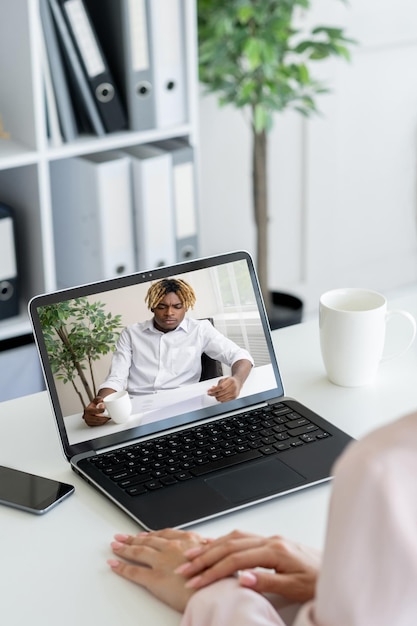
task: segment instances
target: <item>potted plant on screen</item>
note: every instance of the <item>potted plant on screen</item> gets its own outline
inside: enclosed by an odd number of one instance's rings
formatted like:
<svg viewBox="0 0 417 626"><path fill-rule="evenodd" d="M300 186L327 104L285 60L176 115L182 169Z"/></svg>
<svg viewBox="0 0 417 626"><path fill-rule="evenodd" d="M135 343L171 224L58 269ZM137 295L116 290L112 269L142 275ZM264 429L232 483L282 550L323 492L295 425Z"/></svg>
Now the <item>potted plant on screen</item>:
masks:
<svg viewBox="0 0 417 626"><path fill-rule="evenodd" d="M315 62L333 56L349 59L348 45L353 41L345 37L343 29L329 26L318 26L304 33L296 24L302 24L303 12L310 8L311 0L204 0L198 1L199 77L207 92L217 94L220 105L230 104L248 113L252 138L252 181L254 220L256 227L256 263L261 289L272 326L280 326L273 321L273 309L268 276L268 133L272 129L275 113L293 108L305 117L317 111L316 96L327 91L324 85L313 78L310 72L310 65Z"/></svg>
<svg viewBox="0 0 417 626"><path fill-rule="evenodd" d="M64 384L70 383L83 409L92 401L97 394L97 387L94 374L94 362L113 350L122 326L121 315L113 315L105 311L105 304L100 302L90 302L86 297L80 297L68 302L63 302L42 307L39 313L46 348L50 358L52 372L57 380L62 380Z"/></svg>

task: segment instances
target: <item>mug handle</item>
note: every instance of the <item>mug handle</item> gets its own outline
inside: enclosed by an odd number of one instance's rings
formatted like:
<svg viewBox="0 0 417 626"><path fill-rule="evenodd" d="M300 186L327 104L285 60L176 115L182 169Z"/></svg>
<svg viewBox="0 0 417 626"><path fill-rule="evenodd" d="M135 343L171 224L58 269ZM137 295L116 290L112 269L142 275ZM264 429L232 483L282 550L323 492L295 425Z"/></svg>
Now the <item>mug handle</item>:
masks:
<svg viewBox="0 0 417 626"><path fill-rule="evenodd" d="M389 360L400 356L404 354L410 347L415 339L417 327L415 318L409 312L402 310L389 310L386 314L386 323L392 317L396 315L400 315L408 320L412 328L412 334L410 339L405 347L401 348L395 352L391 354L382 356L381 361Z"/></svg>

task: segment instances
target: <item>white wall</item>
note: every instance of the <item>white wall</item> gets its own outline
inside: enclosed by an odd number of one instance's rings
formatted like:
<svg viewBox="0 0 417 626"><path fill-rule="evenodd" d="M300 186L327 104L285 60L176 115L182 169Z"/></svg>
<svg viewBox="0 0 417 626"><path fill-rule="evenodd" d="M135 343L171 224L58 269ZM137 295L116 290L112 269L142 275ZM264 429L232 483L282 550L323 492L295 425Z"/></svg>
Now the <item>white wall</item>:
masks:
<svg viewBox="0 0 417 626"><path fill-rule="evenodd" d="M320 98L322 116L306 121L293 112L277 115L274 129L270 135L269 191L270 197L270 277L272 289L290 289L305 298L307 312L315 309L319 294L327 288L349 285L366 286L386 291L417 281L416 205L417 139L417 4L414 0L350 0L348 6L336 0L315 0L308 19L312 25L325 24L346 26L348 34L358 40L351 64L336 60L313 64L312 70L316 77L325 79L333 92ZM242 113L230 107L219 109L215 96L202 96L200 100L201 252L206 255L243 247L255 255L254 227L251 212L251 175L250 132Z"/></svg>

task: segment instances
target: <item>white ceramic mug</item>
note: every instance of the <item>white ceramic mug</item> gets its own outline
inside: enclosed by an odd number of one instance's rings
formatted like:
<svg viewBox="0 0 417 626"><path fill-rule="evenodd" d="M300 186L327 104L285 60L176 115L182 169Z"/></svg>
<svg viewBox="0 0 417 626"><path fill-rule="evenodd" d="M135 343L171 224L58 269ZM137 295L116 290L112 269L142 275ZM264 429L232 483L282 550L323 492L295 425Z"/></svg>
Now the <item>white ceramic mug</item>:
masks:
<svg viewBox="0 0 417 626"><path fill-rule="evenodd" d="M121 424L128 421L132 411L132 404L128 392L124 390L110 394L104 398L104 403L107 410L108 414L114 422Z"/></svg>
<svg viewBox="0 0 417 626"><path fill-rule="evenodd" d="M416 334L416 321L410 313L400 310L387 311L387 299L377 292L368 289L350 288L343 288L326 292L321 296L319 310L320 342L323 361L330 381L341 386L352 387L365 385L374 381L380 361L400 356L411 346ZM410 333L406 343L389 355L384 354L387 321L395 315L402 317L410 327Z"/></svg>

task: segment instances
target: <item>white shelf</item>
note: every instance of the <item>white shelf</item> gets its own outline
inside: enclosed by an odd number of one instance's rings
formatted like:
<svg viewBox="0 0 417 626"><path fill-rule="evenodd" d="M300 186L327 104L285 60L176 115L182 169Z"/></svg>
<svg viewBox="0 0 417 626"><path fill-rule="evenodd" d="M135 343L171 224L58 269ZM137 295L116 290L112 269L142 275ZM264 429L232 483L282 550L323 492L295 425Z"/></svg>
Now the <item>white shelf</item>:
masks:
<svg viewBox="0 0 417 626"><path fill-rule="evenodd" d="M30 164L37 163L39 157L37 152L28 150L27 146L25 146L18 142L6 139L0 139L0 169L5 169Z"/></svg>
<svg viewBox="0 0 417 626"><path fill-rule="evenodd" d="M69 144L64 144L57 148L48 148L45 153L45 159L51 160L91 153L123 148L129 146L153 142L173 137L188 137L192 134L193 130L192 126L188 124L170 129L155 129L141 132L127 131L123 131L109 134L104 137L80 137Z"/></svg>
<svg viewBox="0 0 417 626"><path fill-rule="evenodd" d="M32 331L30 322L28 316L29 315L25 312L19 315L19 316L7 319L2 321L0 325L0 341L11 338L23 335L30 334ZM22 303L22 309L24 310L25 305L26 304Z"/></svg>
<svg viewBox="0 0 417 626"><path fill-rule="evenodd" d="M6 18L0 20L0 113L3 131L10 134L10 138L0 138L0 201L14 208L18 235L17 249L22 303L20 316L0 321L0 340L31 332L26 310L27 303L33 295L51 291L57 288L55 261L55 243L53 235L53 209L51 203L51 185L52 165L55 160L116 149L177 137L186 138L195 148L197 133L197 40L195 0L184 0L187 58L187 88L188 123L175 127L149 130L145 132L124 131L108 134L102 137L84 135L69 143L65 143L58 147L50 147L47 137L45 107L41 62L41 35L39 13L39 0L0 0L0 14Z"/></svg>

